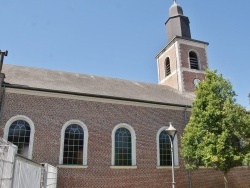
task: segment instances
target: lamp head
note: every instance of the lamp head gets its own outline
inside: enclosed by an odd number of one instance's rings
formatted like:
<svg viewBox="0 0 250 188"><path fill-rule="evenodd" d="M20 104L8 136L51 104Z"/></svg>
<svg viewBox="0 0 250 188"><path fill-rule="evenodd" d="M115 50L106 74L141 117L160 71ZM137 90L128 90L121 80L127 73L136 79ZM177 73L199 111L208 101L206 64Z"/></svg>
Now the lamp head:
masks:
<svg viewBox="0 0 250 188"><path fill-rule="evenodd" d="M177 130L172 126L172 122L169 122L169 126L170 125L166 130L167 134L168 133L173 139L174 137L177 132Z"/></svg>

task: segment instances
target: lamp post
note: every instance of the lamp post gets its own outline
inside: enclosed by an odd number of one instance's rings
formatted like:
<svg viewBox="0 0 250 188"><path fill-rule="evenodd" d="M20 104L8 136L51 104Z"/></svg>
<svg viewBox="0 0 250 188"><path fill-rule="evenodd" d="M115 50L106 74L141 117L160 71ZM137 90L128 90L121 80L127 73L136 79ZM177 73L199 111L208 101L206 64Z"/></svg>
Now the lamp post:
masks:
<svg viewBox="0 0 250 188"><path fill-rule="evenodd" d="M171 146L171 150L172 164L172 188L175 188L175 184L174 171L174 157L173 148L174 150L173 145L173 141L175 136L177 132L177 130L173 127L171 122L169 122L170 126L166 129L166 133L167 132L170 139Z"/></svg>

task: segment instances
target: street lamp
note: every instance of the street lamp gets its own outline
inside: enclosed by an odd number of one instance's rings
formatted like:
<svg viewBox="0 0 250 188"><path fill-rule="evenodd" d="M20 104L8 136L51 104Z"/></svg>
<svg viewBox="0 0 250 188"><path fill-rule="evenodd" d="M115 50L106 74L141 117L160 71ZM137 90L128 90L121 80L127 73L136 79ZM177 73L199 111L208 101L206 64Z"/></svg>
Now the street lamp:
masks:
<svg viewBox="0 0 250 188"><path fill-rule="evenodd" d="M175 188L175 184L174 173L174 157L173 148L174 150L173 145L173 141L175 136L177 132L177 130L173 127L171 122L169 122L170 126L166 129L166 133L167 132L170 139L171 145L171 149L172 165L172 188Z"/></svg>

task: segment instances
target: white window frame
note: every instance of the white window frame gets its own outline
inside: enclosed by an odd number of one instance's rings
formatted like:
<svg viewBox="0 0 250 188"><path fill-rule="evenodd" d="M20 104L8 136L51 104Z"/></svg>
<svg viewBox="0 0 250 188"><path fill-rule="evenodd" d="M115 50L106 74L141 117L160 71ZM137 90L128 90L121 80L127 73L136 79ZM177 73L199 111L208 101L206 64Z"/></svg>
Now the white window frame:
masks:
<svg viewBox="0 0 250 188"><path fill-rule="evenodd" d="M133 127L128 124L124 123L123 123L116 125L112 131L112 146L111 161L111 165L114 166L115 166L115 135L116 131L120 128L125 128L129 130L131 135L132 149L131 147L132 151L132 165L130 166L136 166L136 137L135 132L133 128Z"/></svg>
<svg viewBox="0 0 250 188"><path fill-rule="evenodd" d="M159 166L164 167L166 166L162 166L160 164L160 150L159 139L160 133L168 128L167 126L163 126L165 127L161 127L158 131L156 136L157 148L157 166L159 167L161 167ZM173 141L174 157L174 166L179 166L178 153L178 137L176 133L174 140ZM166 167L168 167L167 165Z"/></svg>
<svg viewBox="0 0 250 188"><path fill-rule="evenodd" d="M28 117L24 115L17 115L12 117L6 122L4 130L4 139L8 141L9 129L13 122L18 121L16 120L21 120L25 121L29 124L30 128L30 133L29 146L28 155L28 159L32 159L32 155L34 139L35 127L33 121Z"/></svg>
<svg viewBox="0 0 250 188"><path fill-rule="evenodd" d="M63 160L64 146L65 132L66 128L70 125L75 124L80 125L84 132L84 136L83 153L83 163L82 165L86 166L87 164L87 159L88 143L88 131L87 127L82 121L78 120L68 120L63 126L61 130L61 138L60 149L59 164L67 166L67 164L63 164ZM77 166L76 164L75 166Z"/></svg>

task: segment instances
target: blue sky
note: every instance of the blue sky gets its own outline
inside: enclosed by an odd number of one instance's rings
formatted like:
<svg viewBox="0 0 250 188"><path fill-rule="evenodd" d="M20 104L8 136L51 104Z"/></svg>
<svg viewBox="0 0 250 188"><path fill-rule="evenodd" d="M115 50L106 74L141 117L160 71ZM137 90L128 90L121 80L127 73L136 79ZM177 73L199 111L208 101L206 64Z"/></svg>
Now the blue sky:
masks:
<svg viewBox="0 0 250 188"><path fill-rule="evenodd" d="M81 73L153 83L157 83L157 69L155 56L167 43L165 23L168 17L168 11L173 1L169 0L160 0L156 1L150 0L77 0L27 0L19 1L13 0L1 1L0 50L9 50L9 56L5 58L5 63ZM230 80L238 96L237 102L250 109L248 94L250 90L249 76L250 64L248 57L250 53L250 17L249 12L250 0L235 1L217 0L203 1L197 0L190 1L176 0L182 6L185 15L189 17L192 37L194 39L205 41L211 43L208 47L208 56L210 69L216 69L226 78Z"/></svg>

